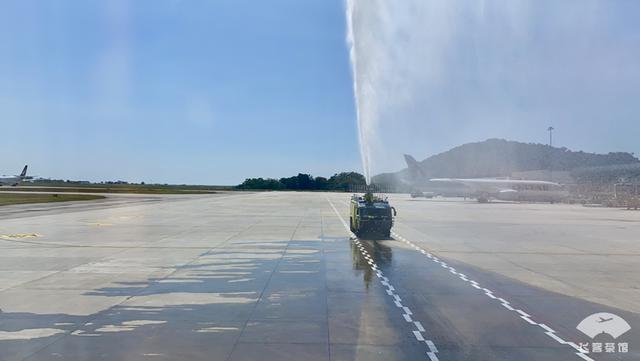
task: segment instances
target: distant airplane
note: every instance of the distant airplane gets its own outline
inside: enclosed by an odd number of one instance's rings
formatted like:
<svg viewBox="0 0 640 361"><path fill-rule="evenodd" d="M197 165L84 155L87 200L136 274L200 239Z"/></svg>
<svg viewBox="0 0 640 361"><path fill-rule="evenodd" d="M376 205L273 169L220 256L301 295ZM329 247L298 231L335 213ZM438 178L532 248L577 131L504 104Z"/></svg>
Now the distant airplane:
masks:
<svg viewBox="0 0 640 361"><path fill-rule="evenodd" d="M404 155L409 170L411 186L414 188L413 197L420 193L431 195L472 198L476 199L481 203L486 203L493 199L508 201L549 202L553 203L561 201L567 197L568 193L561 184L545 181L478 178L463 179L459 178L444 178L428 179L417 161L411 155Z"/></svg>
<svg viewBox="0 0 640 361"><path fill-rule="evenodd" d="M0 176L0 186L5 185L16 186L21 182L25 180L32 179L32 177L28 177L27 174L27 170L28 166L26 164L20 174L21 175L9 176Z"/></svg>

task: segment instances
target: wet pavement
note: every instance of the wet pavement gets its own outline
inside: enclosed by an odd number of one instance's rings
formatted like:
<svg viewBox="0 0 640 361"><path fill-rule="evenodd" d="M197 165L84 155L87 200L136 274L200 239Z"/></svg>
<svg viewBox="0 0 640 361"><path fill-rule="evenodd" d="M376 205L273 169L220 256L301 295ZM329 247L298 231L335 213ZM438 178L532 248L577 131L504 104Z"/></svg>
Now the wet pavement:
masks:
<svg viewBox="0 0 640 361"><path fill-rule="evenodd" d="M616 308L548 288L544 289L492 269L459 260L457 256L431 249L446 246L446 238L433 244L419 232L428 232L429 227L418 221L417 203L398 208L400 214L393 240L360 240L350 235L343 222L348 217L347 194L297 193L259 193L218 196L201 196L179 200L163 198L114 207L74 206L72 210L33 215L22 210L0 222L0 360L413 360L629 360L640 359L639 316L631 309ZM584 317L597 312L612 312L626 319L633 329L614 341L606 335L597 336L595 342L628 344L628 352L577 354L576 344L593 341L574 328Z"/></svg>

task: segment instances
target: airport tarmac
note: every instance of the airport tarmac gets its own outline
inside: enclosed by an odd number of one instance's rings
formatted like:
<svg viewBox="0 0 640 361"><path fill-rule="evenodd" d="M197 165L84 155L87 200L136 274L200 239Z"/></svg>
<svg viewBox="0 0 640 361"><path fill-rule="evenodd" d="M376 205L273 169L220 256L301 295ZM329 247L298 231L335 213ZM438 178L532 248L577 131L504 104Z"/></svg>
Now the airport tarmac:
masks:
<svg viewBox="0 0 640 361"><path fill-rule="evenodd" d="M375 241L352 238L345 225L348 220L348 194L275 192L181 196L150 196L48 206L5 206L0 217L0 360L380 360L640 360L640 243L640 212L562 205L494 203L482 204L462 200L414 199L401 195L390 197L399 213L393 239ZM614 313L628 322L632 329L616 339L604 334L592 339L575 328L585 317L598 312ZM601 344L602 352L579 353L580 343Z"/></svg>

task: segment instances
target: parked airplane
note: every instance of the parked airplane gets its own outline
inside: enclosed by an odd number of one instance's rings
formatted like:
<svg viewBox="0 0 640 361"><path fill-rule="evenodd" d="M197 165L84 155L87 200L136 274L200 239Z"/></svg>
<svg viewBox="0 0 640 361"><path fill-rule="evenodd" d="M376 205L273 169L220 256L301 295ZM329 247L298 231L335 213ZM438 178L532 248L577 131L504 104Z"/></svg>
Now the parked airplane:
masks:
<svg viewBox="0 0 640 361"><path fill-rule="evenodd" d="M484 204L493 199L511 201L547 202L553 203L561 201L567 197L568 193L561 184L546 181L479 178L464 179L460 178L442 178L428 179L423 172L418 162L411 155L405 155L405 160L409 168L412 187L416 190L412 193L415 197L416 192L436 195L473 198Z"/></svg>
<svg viewBox="0 0 640 361"><path fill-rule="evenodd" d="M9 176L0 176L0 186L5 185L17 186L19 183L25 180L32 179L32 177L28 177L27 174L27 170L28 166L26 164L20 174L21 175Z"/></svg>

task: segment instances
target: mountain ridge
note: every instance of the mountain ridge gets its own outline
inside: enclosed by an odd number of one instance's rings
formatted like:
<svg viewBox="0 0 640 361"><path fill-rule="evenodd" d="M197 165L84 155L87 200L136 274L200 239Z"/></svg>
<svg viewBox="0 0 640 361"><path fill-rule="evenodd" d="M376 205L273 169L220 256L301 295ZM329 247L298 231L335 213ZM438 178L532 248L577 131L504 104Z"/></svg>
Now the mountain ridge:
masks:
<svg viewBox="0 0 640 361"><path fill-rule="evenodd" d="M551 147L547 145L535 143L527 143L502 139L492 138L484 141L468 143L455 147L447 151L433 155L417 163L427 178L470 178L493 177L509 177L515 172L522 172L538 170L571 171L575 169L635 164L640 166L640 159L636 158L633 153L621 152L611 152L606 154L590 153L582 151L573 151L563 147ZM406 168L397 172L380 174L374 177L374 183L388 183L392 180L409 176Z"/></svg>

